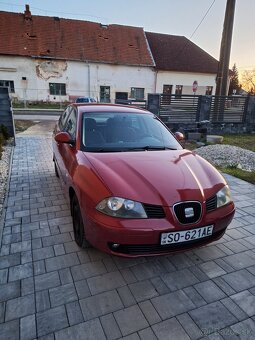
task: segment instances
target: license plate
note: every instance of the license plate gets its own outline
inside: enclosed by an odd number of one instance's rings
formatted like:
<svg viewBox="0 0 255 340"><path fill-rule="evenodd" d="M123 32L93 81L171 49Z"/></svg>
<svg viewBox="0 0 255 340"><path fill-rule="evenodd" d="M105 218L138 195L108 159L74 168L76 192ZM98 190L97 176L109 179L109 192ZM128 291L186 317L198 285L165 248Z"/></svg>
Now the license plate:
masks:
<svg viewBox="0 0 255 340"><path fill-rule="evenodd" d="M185 242L194 240L206 237L211 236L213 232L213 225L209 225L201 228L198 228L190 230L177 232L163 233L161 235L161 245L171 244Z"/></svg>

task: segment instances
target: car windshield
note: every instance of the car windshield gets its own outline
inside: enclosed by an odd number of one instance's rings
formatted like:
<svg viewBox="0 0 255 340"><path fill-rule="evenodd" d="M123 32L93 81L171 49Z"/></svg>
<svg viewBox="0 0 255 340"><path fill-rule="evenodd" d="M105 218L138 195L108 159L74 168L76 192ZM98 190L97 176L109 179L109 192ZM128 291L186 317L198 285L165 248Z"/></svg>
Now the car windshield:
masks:
<svg viewBox="0 0 255 340"><path fill-rule="evenodd" d="M166 127L161 122L157 117L152 115L139 113L98 112L94 113L83 113L82 134L82 150L94 152L113 152L153 150L169 150L183 149L177 141Z"/></svg>

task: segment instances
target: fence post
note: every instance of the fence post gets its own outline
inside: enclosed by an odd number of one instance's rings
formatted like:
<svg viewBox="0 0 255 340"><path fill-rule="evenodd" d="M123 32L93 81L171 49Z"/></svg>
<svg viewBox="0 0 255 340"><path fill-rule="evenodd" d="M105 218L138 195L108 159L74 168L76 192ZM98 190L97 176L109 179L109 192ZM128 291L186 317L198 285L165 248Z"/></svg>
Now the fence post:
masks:
<svg viewBox="0 0 255 340"><path fill-rule="evenodd" d="M255 131L255 96L248 96L247 101L247 109L244 111L247 111L243 114L245 114L245 121L246 131L249 132Z"/></svg>
<svg viewBox="0 0 255 340"><path fill-rule="evenodd" d="M156 115L159 115L160 113L160 95L158 94L148 94L147 107L148 110Z"/></svg>
<svg viewBox="0 0 255 340"><path fill-rule="evenodd" d="M209 121L210 119L211 104L212 100L212 96L208 96L204 95L206 96L200 96L199 111L200 109L200 121L205 121L205 120Z"/></svg>

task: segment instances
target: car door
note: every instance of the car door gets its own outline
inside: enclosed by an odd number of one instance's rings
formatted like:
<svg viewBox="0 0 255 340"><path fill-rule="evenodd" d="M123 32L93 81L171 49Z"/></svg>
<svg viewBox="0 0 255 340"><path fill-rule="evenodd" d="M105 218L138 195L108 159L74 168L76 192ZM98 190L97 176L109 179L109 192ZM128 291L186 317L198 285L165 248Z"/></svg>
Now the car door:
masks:
<svg viewBox="0 0 255 340"><path fill-rule="evenodd" d="M69 115L66 121L62 131L68 132L71 137L73 142L72 144L65 143L61 143L59 147L61 157L63 166L62 173L62 179L64 183L67 188L71 185L74 172L77 165L76 154L77 154L76 143L77 118L77 113L76 108L72 107L71 107Z"/></svg>
<svg viewBox="0 0 255 340"><path fill-rule="evenodd" d="M59 143L53 140L53 157L58 170L59 175L62 180L64 168L62 156L62 143ZM64 127L69 116L71 109L70 105L61 115L57 124L56 124L55 128L53 132L53 136L57 134L59 132L64 131Z"/></svg>

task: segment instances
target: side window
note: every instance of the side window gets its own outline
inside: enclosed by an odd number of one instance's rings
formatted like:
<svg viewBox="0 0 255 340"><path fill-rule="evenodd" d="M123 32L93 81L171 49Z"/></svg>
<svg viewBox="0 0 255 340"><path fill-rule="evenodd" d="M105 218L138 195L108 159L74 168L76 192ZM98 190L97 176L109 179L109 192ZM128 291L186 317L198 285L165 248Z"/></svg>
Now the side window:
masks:
<svg viewBox="0 0 255 340"><path fill-rule="evenodd" d="M75 140L76 134L76 113L74 109L71 109L70 115L69 115L65 125L64 127L64 131L68 132L71 136L73 140Z"/></svg>
<svg viewBox="0 0 255 340"><path fill-rule="evenodd" d="M62 114L59 119L59 126L62 131L63 129L63 128L65 125L67 119L69 115L71 108L69 107L67 107L65 111Z"/></svg>

